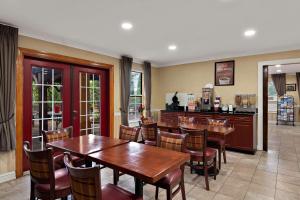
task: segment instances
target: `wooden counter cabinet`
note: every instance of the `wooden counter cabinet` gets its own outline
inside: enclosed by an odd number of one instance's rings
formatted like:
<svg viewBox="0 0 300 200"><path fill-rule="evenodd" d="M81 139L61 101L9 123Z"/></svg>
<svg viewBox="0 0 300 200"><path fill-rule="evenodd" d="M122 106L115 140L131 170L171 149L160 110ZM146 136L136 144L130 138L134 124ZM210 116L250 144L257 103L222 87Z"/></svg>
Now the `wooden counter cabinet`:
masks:
<svg viewBox="0 0 300 200"><path fill-rule="evenodd" d="M245 152L248 153L252 153L252 154L256 152L257 144L257 114L233 114L225 113L193 112L171 112L163 110L161 112L161 121L171 121L178 120L178 116L186 116L195 118L196 123L207 123L207 118L220 119L228 119L230 126L235 128L235 131L230 134L226 135L226 141L227 149Z"/></svg>

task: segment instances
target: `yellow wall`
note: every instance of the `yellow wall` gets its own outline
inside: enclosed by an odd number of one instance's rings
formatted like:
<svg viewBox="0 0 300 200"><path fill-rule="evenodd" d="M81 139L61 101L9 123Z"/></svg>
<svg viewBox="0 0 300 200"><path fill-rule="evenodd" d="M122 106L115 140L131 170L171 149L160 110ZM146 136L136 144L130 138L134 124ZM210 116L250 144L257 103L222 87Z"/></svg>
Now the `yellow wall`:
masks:
<svg viewBox="0 0 300 200"><path fill-rule="evenodd" d="M171 92L176 92L174 91L193 93L197 95L201 95L202 88L208 83L214 83L214 63L221 60L217 60L213 61L201 62L159 68L157 75L158 75L157 80L159 80L159 91L157 91L153 104L157 106L157 108L164 109L165 107L165 94ZM257 70L258 62L283 59L296 58L300 58L300 50L293 51L269 54L266 54L225 59L228 60L235 60L235 86L215 86L215 94L222 97L222 103L229 104L234 104L234 98L235 94L243 94L250 93L257 94L258 89L257 88L258 71Z"/></svg>
<svg viewBox="0 0 300 200"><path fill-rule="evenodd" d="M118 128L121 122L119 110L120 106L120 76L119 63L119 59L107 56L102 55L95 53L74 48L66 46L44 41L28 37L23 36L19 36L19 47L27 48L52 53L88 60L98 62L114 65L114 108L115 112L114 123L114 137L118 137ZM14 151L10 152L0 152L0 175L4 173L14 171L15 169L15 155ZM157 69L152 67L152 74L153 72L152 80L153 84L152 89L154 95L156 92L156 82L155 77L156 78ZM132 68L135 70L143 71L143 65L134 63Z"/></svg>

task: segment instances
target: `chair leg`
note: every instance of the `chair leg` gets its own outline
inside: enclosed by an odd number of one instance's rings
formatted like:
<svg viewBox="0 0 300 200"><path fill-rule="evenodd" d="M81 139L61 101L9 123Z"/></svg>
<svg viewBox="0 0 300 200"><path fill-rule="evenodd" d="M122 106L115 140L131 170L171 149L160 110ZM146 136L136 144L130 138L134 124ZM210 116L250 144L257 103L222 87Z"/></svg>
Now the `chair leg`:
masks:
<svg viewBox="0 0 300 200"><path fill-rule="evenodd" d="M118 185L119 179L119 171L117 170L113 170L113 181L114 185Z"/></svg>
<svg viewBox="0 0 300 200"><path fill-rule="evenodd" d="M35 196L34 191L35 193L34 189L35 185L33 181L31 181L30 195L30 200L35 200Z"/></svg>
<svg viewBox="0 0 300 200"><path fill-rule="evenodd" d="M221 146L219 146L218 151L218 159L219 165L219 169L221 169L221 160L222 150Z"/></svg>
<svg viewBox="0 0 300 200"><path fill-rule="evenodd" d="M216 160L216 156L214 159L214 180L216 180L217 168L216 164L217 165L216 163L217 161Z"/></svg>
<svg viewBox="0 0 300 200"><path fill-rule="evenodd" d="M172 200L172 190L173 189L169 188L166 190L167 194L167 200Z"/></svg>
<svg viewBox="0 0 300 200"><path fill-rule="evenodd" d="M209 190L209 186L208 177L208 168L206 165L204 168L205 181L206 185L206 190Z"/></svg>
<svg viewBox="0 0 300 200"><path fill-rule="evenodd" d="M190 161L190 172L192 175L193 171L192 165L193 167L193 161Z"/></svg>
<svg viewBox="0 0 300 200"><path fill-rule="evenodd" d="M180 183L181 192L182 196L182 200L186 200L185 188L184 181L183 179Z"/></svg>
<svg viewBox="0 0 300 200"><path fill-rule="evenodd" d="M159 187L157 185L156 187L155 196L155 200L158 200Z"/></svg>
<svg viewBox="0 0 300 200"><path fill-rule="evenodd" d="M226 150L224 146L223 148L223 157L225 165L227 163L226 154Z"/></svg>

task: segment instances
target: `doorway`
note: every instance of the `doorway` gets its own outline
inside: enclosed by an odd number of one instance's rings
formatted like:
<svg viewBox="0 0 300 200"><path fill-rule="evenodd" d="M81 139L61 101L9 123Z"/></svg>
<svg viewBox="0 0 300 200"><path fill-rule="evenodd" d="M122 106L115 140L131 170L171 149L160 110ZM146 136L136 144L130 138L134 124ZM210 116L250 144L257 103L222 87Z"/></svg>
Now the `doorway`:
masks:
<svg viewBox="0 0 300 200"><path fill-rule="evenodd" d="M45 146L42 136L42 130L48 130L53 131L63 127L72 126L74 131L73 136L91 134L109 136L109 115L108 71L103 69L94 69L83 66L77 66L63 63L29 58L25 58L23 63L24 67L24 97L23 128L24 132L23 137L23 141L29 141L33 150L42 150ZM23 172L28 169L25 156L23 156Z"/></svg>
<svg viewBox="0 0 300 200"><path fill-rule="evenodd" d="M291 64L300 63L300 58L295 58L297 59L276 60L270 61L266 61L258 62L258 147L256 147L260 150L263 150L268 151L268 98L268 68L269 66L282 65L286 65Z"/></svg>

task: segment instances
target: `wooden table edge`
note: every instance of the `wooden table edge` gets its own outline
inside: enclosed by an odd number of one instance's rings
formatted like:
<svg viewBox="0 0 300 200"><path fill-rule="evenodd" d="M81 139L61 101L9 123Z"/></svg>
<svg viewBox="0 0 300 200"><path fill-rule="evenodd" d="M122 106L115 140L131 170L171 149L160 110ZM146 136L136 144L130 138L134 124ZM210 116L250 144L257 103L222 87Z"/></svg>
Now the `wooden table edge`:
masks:
<svg viewBox="0 0 300 200"><path fill-rule="evenodd" d="M105 161L101 160L97 159L99 158L92 157L89 155L86 157L90 160L101 164L112 169L116 169L126 174L128 174L139 179L140 179L145 182L152 184L158 181L166 175L177 168L178 168L190 160L190 155L187 153L183 153L185 156L185 158L183 158L177 163L164 172L157 174L155 178L150 178L146 176L142 175L141 175L137 177L134 171L133 171L129 169L117 166L117 168L115 165Z"/></svg>

